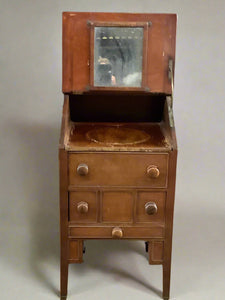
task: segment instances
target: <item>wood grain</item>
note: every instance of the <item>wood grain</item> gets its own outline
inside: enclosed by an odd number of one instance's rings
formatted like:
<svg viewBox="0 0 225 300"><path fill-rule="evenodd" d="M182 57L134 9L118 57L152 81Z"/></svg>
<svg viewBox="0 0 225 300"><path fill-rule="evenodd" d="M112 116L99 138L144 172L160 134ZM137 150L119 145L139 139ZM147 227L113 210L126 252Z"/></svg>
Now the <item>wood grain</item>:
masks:
<svg viewBox="0 0 225 300"><path fill-rule="evenodd" d="M152 24L148 31L147 50L147 67L145 79L146 85L152 93L162 93L171 94L171 85L168 76L168 62L170 58L174 59L175 55L176 18L176 14L151 14L103 13L96 13L86 12L82 13L72 12L63 12L63 93L81 93L86 92L86 87L90 85L90 51L91 43L90 39L91 35L91 28L88 22L120 22L126 24L133 22L151 22ZM127 89L127 91L131 91L131 89Z"/></svg>
<svg viewBox="0 0 225 300"><path fill-rule="evenodd" d="M176 175L177 147L175 127L172 117L173 109L171 101L171 82L168 76L168 63L170 59L175 60L176 14L90 13L64 12L63 17L63 85L64 99L59 146L60 196L60 271L61 299L65 299L67 295L68 273L68 263L79 263L83 261L83 240L88 239L116 239L143 240L149 242L149 264L163 264L163 299L169 299L170 285L173 219ZM96 24L111 24L125 25L145 24L144 47L145 51L144 58L143 80L141 88L93 88L93 29ZM87 132L93 129L114 125L132 129L122 131L131 134L140 130L144 131L151 138L138 145L125 145L107 144L103 132L101 144L87 138ZM146 214L146 203L152 203L156 206L154 214ZM121 135L121 140L132 140L135 136L125 138ZM85 202L85 214L83 209L76 208ZM107 135L107 141L112 138Z"/></svg>
<svg viewBox="0 0 225 300"><path fill-rule="evenodd" d="M90 226L92 227L84 226L77 226L73 227L71 226L69 230L70 236L71 238L90 239L111 239L112 237L112 231L115 226ZM120 227L123 231L123 239L139 239L143 240L151 238L163 238L164 236L164 228L165 227L157 225L159 226L145 227L139 227L129 226L131 227L125 226L120 226Z"/></svg>
<svg viewBox="0 0 225 300"><path fill-rule="evenodd" d="M132 154L110 153L78 153L80 154L71 153L69 156L69 185L90 186L94 186L98 185L105 186L116 185L118 186L123 185L144 187L142 186L160 188L167 186L167 174L168 154L142 154L136 153ZM156 165L160 171L160 177L152 179L148 177L146 173L147 167L150 165ZM84 163L88 165L89 171L88 175L84 176L78 175L76 171L77 167L80 163Z"/></svg>
<svg viewBox="0 0 225 300"><path fill-rule="evenodd" d="M163 263L164 255L164 243L163 241L159 241L155 240L156 241L150 241L149 244L149 264L156 265L161 264Z"/></svg>

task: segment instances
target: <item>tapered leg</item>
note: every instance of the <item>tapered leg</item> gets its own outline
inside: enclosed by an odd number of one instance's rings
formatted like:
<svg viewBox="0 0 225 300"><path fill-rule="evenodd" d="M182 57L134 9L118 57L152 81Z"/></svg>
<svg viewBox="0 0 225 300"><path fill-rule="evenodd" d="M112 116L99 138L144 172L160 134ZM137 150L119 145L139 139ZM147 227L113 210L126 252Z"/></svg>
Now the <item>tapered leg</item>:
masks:
<svg viewBox="0 0 225 300"><path fill-rule="evenodd" d="M170 282L171 266L171 259L169 260L164 262L163 265L163 299L169 299L170 293Z"/></svg>
<svg viewBox="0 0 225 300"><path fill-rule="evenodd" d="M61 259L60 276L60 295L61 299L63 299L65 300L67 296L68 279L68 265L67 261L62 261Z"/></svg>
<svg viewBox="0 0 225 300"><path fill-rule="evenodd" d="M166 206L166 226L165 235L164 248L163 271L163 299L169 299L170 293L170 288L171 266L171 261L172 245L172 241L173 219L174 206L175 188L176 170L177 152L177 148L170 152L169 165L168 188Z"/></svg>
<svg viewBox="0 0 225 300"><path fill-rule="evenodd" d="M60 174L60 295L61 299L66 299L67 295L68 275L68 251L69 247L68 236L68 194L68 171L67 167L68 163L68 158L67 153L64 149L60 149L59 152Z"/></svg>

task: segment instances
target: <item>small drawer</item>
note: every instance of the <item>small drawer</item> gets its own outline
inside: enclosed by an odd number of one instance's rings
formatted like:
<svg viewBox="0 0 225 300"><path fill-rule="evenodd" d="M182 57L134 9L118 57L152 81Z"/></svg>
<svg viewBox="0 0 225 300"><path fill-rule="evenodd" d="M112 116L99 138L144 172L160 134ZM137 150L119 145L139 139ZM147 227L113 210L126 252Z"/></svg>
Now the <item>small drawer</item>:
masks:
<svg viewBox="0 0 225 300"><path fill-rule="evenodd" d="M73 191L75 192L70 192L69 197L69 221L79 223L93 223L97 222L97 214L98 208L97 210L98 205L97 192L83 191Z"/></svg>
<svg viewBox="0 0 225 300"><path fill-rule="evenodd" d="M71 153L69 156L69 184L79 186L119 186L142 187L166 188L167 184L168 154L161 154L119 153Z"/></svg>
<svg viewBox="0 0 225 300"><path fill-rule="evenodd" d="M131 226L127 227L123 226L95 226L90 227L86 226L71 226L69 229L69 234L70 238L91 239L102 239L100 238L109 239L113 238L124 239L145 239L147 240L153 238L164 238L164 225L161 226L153 226L143 227Z"/></svg>
<svg viewBox="0 0 225 300"><path fill-rule="evenodd" d="M161 223L165 221L165 209L166 193L164 192L150 192L140 191L137 193L136 206L136 223L144 223L159 222Z"/></svg>

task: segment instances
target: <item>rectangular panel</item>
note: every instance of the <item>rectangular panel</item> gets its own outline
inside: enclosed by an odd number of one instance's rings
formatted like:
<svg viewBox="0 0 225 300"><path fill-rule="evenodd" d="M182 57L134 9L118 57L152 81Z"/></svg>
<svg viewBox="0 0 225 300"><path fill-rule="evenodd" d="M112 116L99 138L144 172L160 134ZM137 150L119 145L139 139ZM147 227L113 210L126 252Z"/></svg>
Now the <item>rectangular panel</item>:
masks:
<svg viewBox="0 0 225 300"><path fill-rule="evenodd" d="M89 223L97 222L97 196L96 192L74 191L76 192L70 192L69 199L69 217L71 222L82 223L82 222Z"/></svg>
<svg viewBox="0 0 225 300"><path fill-rule="evenodd" d="M163 263L164 249L164 242L162 241L150 241L149 244L149 264L155 265L157 264L161 264Z"/></svg>
<svg viewBox="0 0 225 300"><path fill-rule="evenodd" d="M68 12L63 13L63 93L83 93L90 84L90 38L91 24L100 23L108 24L121 23L144 23L148 24L149 29L144 40L146 44L146 54L147 60L145 64L147 68L145 79L145 87L150 89L151 93L162 93L171 94L171 83L168 77L168 61L171 57L174 61L175 55L176 18L176 14L145 14L123 13L118 13Z"/></svg>
<svg viewBox="0 0 225 300"><path fill-rule="evenodd" d="M69 156L69 181L70 185L89 186L123 186L142 187L142 186L163 188L167 186L167 174L168 154L146 154L138 155L140 154L98 153L83 153L85 154L77 153L71 153ZM156 178L152 178L147 175L147 167L154 165L159 169L159 176ZM86 164L88 167L88 174L85 176L80 176L77 172L77 167L81 164Z"/></svg>
<svg viewBox="0 0 225 300"><path fill-rule="evenodd" d="M136 222L164 222L165 220L165 207L166 193L164 192L143 192L143 191L137 193L136 208ZM157 209L157 210L154 214L154 210L152 214L148 214L146 205L150 203L156 205Z"/></svg>
<svg viewBox="0 0 225 300"><path fill-rule="evenodd" d="M114 227L110 226L99 227L95 226L97 227L70 227L69 232L70 237L86 239L94 239L109 238L113 238L112 235L112 231ZM164 227L162 226L155 226L153 227L121 227L121 228L123 232L123 237L120 239L147 239L145 240L152 238L163 238L164 236Z"/></svg>
<svg viewBox="0 0 225 300"><path fill-rule="evenodd" d="M133 218L133 194L130 192L121 191L119 192L103 192L102 195L102 222L111 222L109 223L118 222L132 222Z"/></svg>
<svg viewBox="0 0 225 300"><path fill-rule="evenodd" d="M69 243L69 263L82 263L83 261L83 241L77 240L70 240Z"/></svg>

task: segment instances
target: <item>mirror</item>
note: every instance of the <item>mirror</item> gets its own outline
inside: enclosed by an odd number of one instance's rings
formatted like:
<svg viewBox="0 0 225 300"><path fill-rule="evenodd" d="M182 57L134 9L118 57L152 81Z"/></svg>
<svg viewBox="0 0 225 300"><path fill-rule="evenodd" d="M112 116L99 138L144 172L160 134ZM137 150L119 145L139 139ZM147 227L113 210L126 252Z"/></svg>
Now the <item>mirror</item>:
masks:
<svg viewBox="0 0 225 300"><path fill-rule="evenodd" d="M94 86L107 87L142 87L142 74L143 52L143 27L110 27L107 26L103 27L94 27Z"/></svg>

